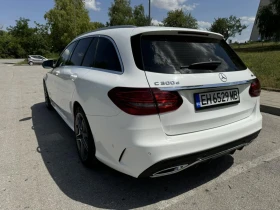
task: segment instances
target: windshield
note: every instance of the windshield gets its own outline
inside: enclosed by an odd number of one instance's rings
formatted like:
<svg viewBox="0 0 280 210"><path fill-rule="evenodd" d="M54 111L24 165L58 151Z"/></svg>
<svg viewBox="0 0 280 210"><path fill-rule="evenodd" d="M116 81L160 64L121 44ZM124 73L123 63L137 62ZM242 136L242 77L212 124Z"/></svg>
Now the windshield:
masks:
<svg viewBox="0 0 280 210"><path fill-rule="evenodd" d="M224 40L219 40L211 38L167 35L145 35L139 36L140 35L131 38L132 43L133 53L136 64L138 68L147 71L159 73L176 74L200 73L223 72L245 70L246 66L232 49L228 45ZM195 63L197 68L190 68L195 65ZM213 65L213 63L219 63L219 65ZM197 64L203 63L203 65L197 65Z"/></svg>

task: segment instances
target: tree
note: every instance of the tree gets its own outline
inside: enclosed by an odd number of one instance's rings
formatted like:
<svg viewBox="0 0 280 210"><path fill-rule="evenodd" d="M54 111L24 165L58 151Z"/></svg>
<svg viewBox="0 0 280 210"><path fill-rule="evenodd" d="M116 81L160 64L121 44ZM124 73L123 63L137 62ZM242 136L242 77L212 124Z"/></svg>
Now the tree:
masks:
<svg viewBox="0 0 280 210"><path fill-rule="evenodd" d="M32 48L32 40L34 32L34 29L29 27L29 21L31 20L24 18L20 17L19 20L16 20L16 25L14 26L10 26L7 28L8 34L11 36L5 36L6 40L7 54L12 55L10 56L18 58L21 57L26 57L28 53L32 53L31 46Z"/></svg>
<svg viewBox="0 0 280 210"><path fill-rule="evenodd" d="M29 27L29 19L23 18L19 18L19 20L16 20L16 26L11 26L7 28L9 36L6 35L3 39L6 40L2 44L6 46L7 50L7 54L12 57L25 57L29 54L40 54L44 55L49 53L50 51L49 28L49 26L41 24L35 22L35 28ZM15 49L9 49L13 47Z"/></svg>
<svg viewBox="0 0 280 210"><path fill-rule="evenodd" d="M48 11L44 16L50 26L52 44L53 44L55 51L60 51L72 40L78 35L86 32L90 30L91 28L90 20L88 12L85 8L83 2L80 0L55 0L55 4L54 8Z"/></svg>
<svg viewBox="0 0 280 210"><path fill-rule="evenodd" d="M270 4L266 6L263 6L259 11L256 18L256 23L258 24L259 32L262 38L265 39L274 39L279 42L280 38L280 27L279 29L280 21L280 0L272 0Z"/></svg>
<svg viewBox="0 0 280 210"><path fill-rule="evenodd" d="M40 24L36 22L34 22L35 24L34 33L32 37L31 36L32 46L32 52L36 54L44 55L49 54L52 50L51 38L49 32L50 26L47 24Z"/></svg>
<svg viewBox="0 0 280 210"><path fill-rule="evenodd" d="M91 28L91 30L94 30L105 27L105 25L103 23L99 22L90 22Z"/></svg>
<svg viewBox="0 0 280 210"><path fill-rule="evenodd" d="M138 5L133 8L131 7L130 2L129 0L114 0L114 2L112 3L108 13L109 17L109 22L105 25L109 26L124 25L130 25L143 26L150 25L150 21L148 16L145 15L145 12L144 7L142 4Z"/></svg>
<svg viewBox="0 0 280 210"><path fill-rule="evenodd" d="M145 26L150 25L151 21L148 16L145 15L144 7L141 3L140 5L134 7L133 14L134 25L139 26Z"/></svg>
<svg viewBox="0 0 280 210"><path fill-rule="evenodd" d="M184 13L182 9L178 9L173 11L168 12L168 14L166 18L163 21L164 26L173 27L191 28L196 29L198 28L198 24L196 19L189 13Z"/></svg>
<svg viewBox="0 0 280 210"><path fill-rule="evenodd" d="M3 30L1 34L0 35L0 58L21 58L25 57L26 53L25 48L24 50L22 46L21 48L21 44L19 39L14 37L8 32Z"/></svg>
<svg viewBox="0 0 280 210"><path fill-rule="evenodd" d="M219 33L223 35L225 40L226 40L230 37L236 37L234 36L238 33L240 36L242 32L242 31L248 27L249 26L243 25L242 26L241 19L236 17L237 16L231 16L228 18L219 18L215 19L211 26L208 30L212 31L213 32Z"/></svg>
<svg viewBox="0 0 280 210"><path fill-rule="evenodd" d="M128 0L114 0L114 2L112 3L108 13L109 19L109 24L110 26L121 25L131 25L134 23L133 18L133 13L132 9L130 5L130 1Z"/></svg>
<svg viewBox="0 0 280 210"><path fill-rule="evenodd" d="M19 20L16 20L16 24L15 26L11 26L7 28L8 32L13 36L21 39L25 39L29 37L34 33L34 29L30 28L29 25L29 21L31 20L24 18L20 17Z"/></svg>

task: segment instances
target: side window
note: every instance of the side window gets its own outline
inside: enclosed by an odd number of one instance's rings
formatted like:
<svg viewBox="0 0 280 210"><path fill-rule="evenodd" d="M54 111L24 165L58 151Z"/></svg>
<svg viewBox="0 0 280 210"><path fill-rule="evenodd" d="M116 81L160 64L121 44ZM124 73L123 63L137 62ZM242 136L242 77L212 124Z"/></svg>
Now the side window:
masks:
<svg viewBox="0 0 280 210"><path fill-rule="evenodd" d="M91 67L93 67L94 63L94 59L96 51L97 44L98 42L98 38L94 38L94 39L91 43L88 49L88 51L87 51L83 61L82 66Z"/></svg>
<svg viewBox="0 0 280 210"><path fill-rule="evenodd" d="M75 49L73 53L69 62L69 64L67 61L67 65L69 65L80 66L87 50L92 40L92 38L86 38L81 40L80 40Z"/></svg>
<svg viewBox="0 0 280 210"><path fill-rule="evenodd" d="M69 59L77 43L78 42L74 42L70 44L63 52L60 56L60 57L56 64L56 67L62 66L66 65L67 60Z"/></svg>
<svg viewBox="0 0 280 210"><path fill-rule="evenodd" d="M106 38L100 37L99 40L97 48L95 58L94 65L93 67L120 72L122 71L121 68L120 62L115 48L113 44L110 40Z"/></svg>

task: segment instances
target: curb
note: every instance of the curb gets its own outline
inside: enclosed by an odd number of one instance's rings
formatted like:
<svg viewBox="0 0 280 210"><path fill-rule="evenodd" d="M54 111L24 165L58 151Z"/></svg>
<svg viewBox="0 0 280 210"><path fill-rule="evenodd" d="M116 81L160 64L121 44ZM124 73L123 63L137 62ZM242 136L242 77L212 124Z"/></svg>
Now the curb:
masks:
<svg viewBox="0 0 280 210"><path fill-rule="evenodd" d="M278 116L280 116L280 108L273 107L271 106L261 105L260 108L261 112L262 112Z"/></svg>

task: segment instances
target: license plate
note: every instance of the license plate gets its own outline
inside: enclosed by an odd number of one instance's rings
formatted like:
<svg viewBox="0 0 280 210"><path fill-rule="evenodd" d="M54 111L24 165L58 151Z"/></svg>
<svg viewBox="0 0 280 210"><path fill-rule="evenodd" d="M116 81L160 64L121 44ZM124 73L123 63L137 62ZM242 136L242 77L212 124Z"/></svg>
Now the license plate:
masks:
<svg viewBox="0 0 280 210"><path fill-rule="evenodd" d="M212 91L213 92L198 93L194 94L195 103L195 107L197 110L202 109L208 108L216 106L220 106L229 104L238 103L240 102L239 91L238 89L228 89L230 90Z"/></svg>

